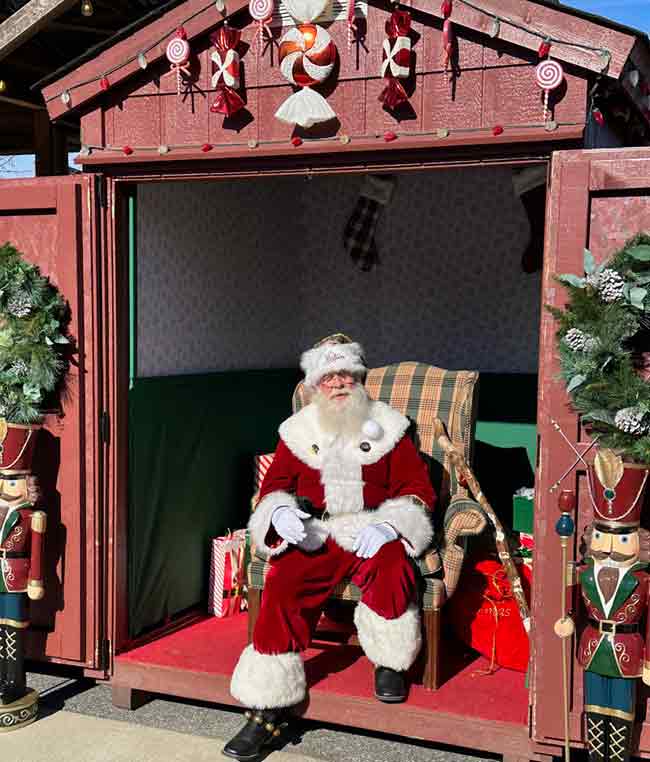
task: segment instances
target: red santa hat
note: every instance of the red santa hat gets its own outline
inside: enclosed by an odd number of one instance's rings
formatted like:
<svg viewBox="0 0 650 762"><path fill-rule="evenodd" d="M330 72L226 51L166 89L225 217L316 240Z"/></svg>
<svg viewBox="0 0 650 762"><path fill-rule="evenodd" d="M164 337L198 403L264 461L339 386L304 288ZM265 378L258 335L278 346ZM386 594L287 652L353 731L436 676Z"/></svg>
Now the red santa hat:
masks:
<svg viewBox="0 0 650 762"><path fill-rule="evenodd" d="M324 376L330 373L342 372L346 371L364 378L367 372L363 348L359 343L353 342L346 334L336 333L321 340L311 349L302 354L300 364L305 374L305 386L316 386Z"/></svg>

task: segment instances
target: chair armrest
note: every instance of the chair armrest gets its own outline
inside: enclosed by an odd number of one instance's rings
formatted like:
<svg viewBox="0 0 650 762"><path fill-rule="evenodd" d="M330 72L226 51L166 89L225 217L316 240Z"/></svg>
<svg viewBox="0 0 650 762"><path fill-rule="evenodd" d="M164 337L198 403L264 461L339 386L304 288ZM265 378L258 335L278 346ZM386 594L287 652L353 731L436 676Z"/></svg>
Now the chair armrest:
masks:
<svg viewBox="0 0 650 762"><path fill-rule="evenodd" d="M444 516L444 543L446 547L457 545L459 538L478 535L484 530L487 524L487 518L479 503L469 497L453 497Z"/></svg>

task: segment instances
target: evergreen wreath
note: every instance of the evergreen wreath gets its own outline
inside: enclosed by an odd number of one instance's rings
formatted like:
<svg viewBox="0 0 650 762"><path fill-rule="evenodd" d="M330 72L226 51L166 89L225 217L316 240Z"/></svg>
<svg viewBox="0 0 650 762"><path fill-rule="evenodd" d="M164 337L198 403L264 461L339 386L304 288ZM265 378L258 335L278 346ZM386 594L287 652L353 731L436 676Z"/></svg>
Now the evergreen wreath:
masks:
<svg viewBox="0 0 650 762"><path fill-rule="evenodd" d="M569 301L564 310L546 306L560 324L556 336L559 350L561 373L574 408L598 440L600 445L618 451L625 459L650 464L650 375L647 381L642 375L650 350L650 235L640 232L607 261L597 266L589 250L584 251L584 277L568 274L556 277L569 292Z"/></svg>
<svg viewBox="0 0 650 762"><path fill-rule="evenodd" d="M58 290L42 275L37 267L25 261L17 250L8 242L0 247L0 416L13 423L34 423L41 419L41 406L47 394L53 391L66 370L67 364L61 350L70 343L63 333L68 317L68 310Z"/></svg>

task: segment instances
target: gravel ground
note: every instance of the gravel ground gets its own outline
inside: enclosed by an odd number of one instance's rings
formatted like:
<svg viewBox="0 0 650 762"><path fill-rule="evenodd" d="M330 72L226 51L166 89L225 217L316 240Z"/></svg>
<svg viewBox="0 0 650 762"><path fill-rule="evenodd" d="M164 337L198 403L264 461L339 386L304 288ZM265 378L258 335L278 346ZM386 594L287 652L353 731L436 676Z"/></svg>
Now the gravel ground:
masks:
<svg viewBox="0 0 650 762"><path fill-rule="evenodd" d="M29 673L29 685L41 692L41 715L64 709L69 712L110 719L219 739L214 752L218 752L221 740L231 737L242 724L242 713L232 708L178 699L159 697L134 711L118 709L111 704L111 691L108 685L74 677L63 671L53 674ZM442 747L416 742L409 742L397 737L359 731L353 732L302 720L297 726L295 739L283 749L287 752L295 752L333 762L443 762L475 762L494 758Z"/></svg>

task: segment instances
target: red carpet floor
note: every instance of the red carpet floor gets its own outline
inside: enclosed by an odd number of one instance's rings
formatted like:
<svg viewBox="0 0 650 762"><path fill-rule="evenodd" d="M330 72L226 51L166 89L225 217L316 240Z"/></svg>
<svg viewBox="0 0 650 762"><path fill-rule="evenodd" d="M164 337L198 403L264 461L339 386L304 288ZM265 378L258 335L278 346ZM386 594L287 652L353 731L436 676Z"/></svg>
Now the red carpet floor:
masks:
<svg viewBox="0 0 650 762"><path fill-rule="evenodd" d="M407 705L431 711L522 724L527 722L528 695L523 674L503 669L491 675L475 674L489 666L484 658L461 652L460 644L450 642L443 659L445 684L436 692L425 691L421 685L412 685ZM155 665L172 669L228 675L232 672L238 657L246 642L247 616L241 615L232 618L222 619L211 617L116 657L122 662ZM357 647L316 641L304 656L308 682L312 690L365 698L372 698L372 666Z"/></svg>

